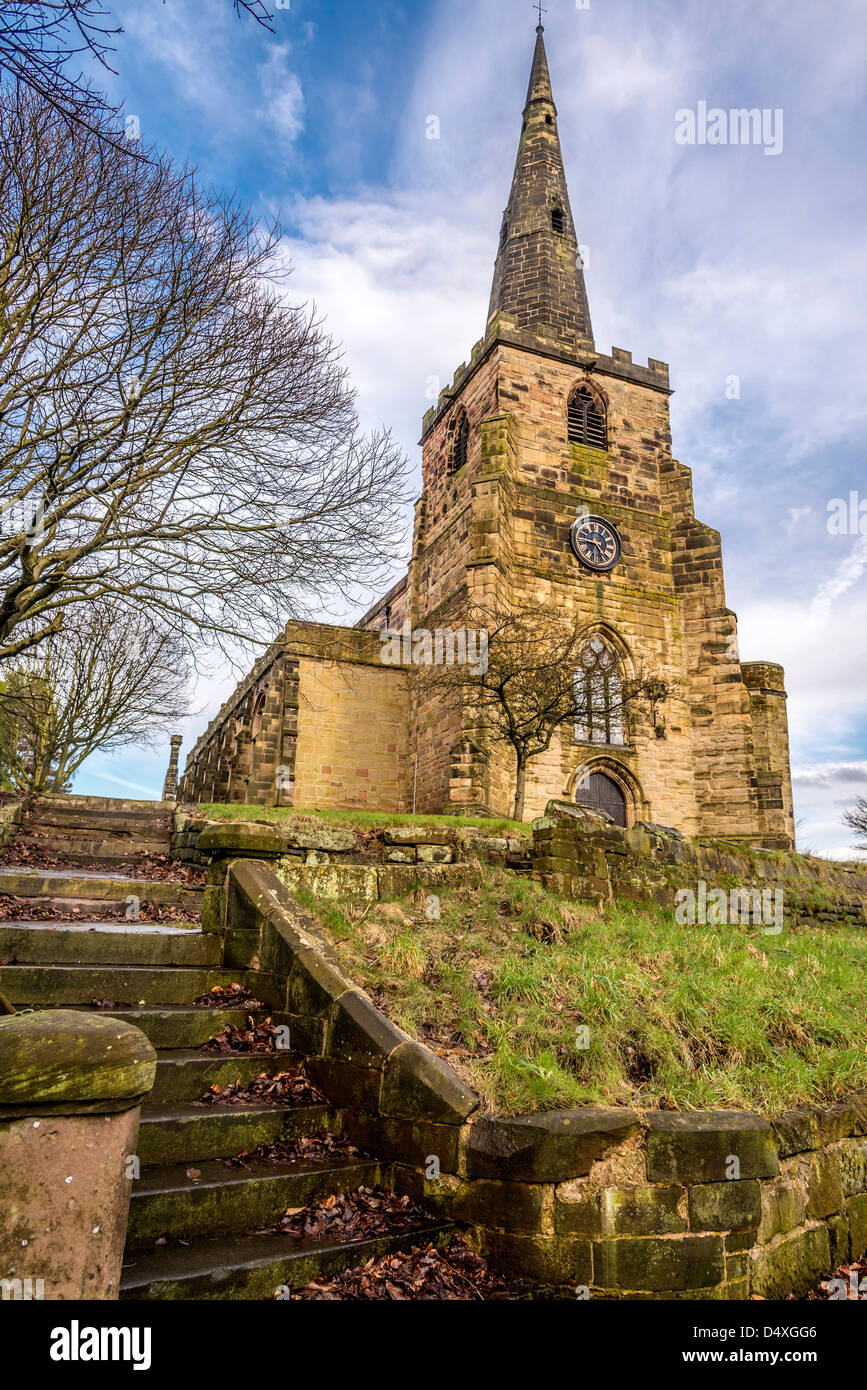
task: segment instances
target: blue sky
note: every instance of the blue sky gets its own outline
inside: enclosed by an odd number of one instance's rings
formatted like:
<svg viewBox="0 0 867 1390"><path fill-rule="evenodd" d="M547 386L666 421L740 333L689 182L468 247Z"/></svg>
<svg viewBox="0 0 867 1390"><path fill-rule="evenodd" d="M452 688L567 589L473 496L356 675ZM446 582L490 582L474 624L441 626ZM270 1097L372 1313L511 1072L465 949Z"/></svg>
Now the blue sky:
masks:
<svg viewBox="0 0 867 1390"><path fill-rule="evenodd" d="M867 788L867 536L829 534L828 504L855 491L866 503L865 406L867 14L863 0L839 0L820 11L803 0L751 0L710 7L705 0L589 0L547 0L546 36L572 200L583 244L596 341L670 362L675 455L694 469L697 514L723 533L728 602L739 613L743 659L779 660L787 667L797 810L803 846L834 855L848 852L841 807ZM418 467L420 415L482 334L500 218L508 193L534 37L532 8L523 0L379 0L295 0L274 12L275 36L234 15L228 0L109 0L122 26L110 89L141 122L142 132L265 214L281 213L295 300L314 300L343 345L366 425L390 424ZM728 110L740 106L783 110L783 152L773 158L754 146L682 146L675 140L676 112L702 102ZM167 755L162 750L90 760L77 789L105 794L159 793ZM215 664L198 693L199 717L182 725L187 749L233 683ZM440 139L426 139L426 121L438 116Z"/></svg>

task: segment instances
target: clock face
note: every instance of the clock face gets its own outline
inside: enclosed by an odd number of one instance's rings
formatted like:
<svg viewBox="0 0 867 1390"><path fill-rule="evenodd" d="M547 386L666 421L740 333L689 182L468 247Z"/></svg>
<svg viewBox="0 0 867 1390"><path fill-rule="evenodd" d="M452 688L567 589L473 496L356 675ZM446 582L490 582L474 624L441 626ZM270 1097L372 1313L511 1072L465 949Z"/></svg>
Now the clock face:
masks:
<svg viewBox="0 0 867 1390"><path fill-rule="evenodd" d="M600 573L607 573L614 569L622 557L622 543L620 535L613 524L601 517L592 515L579 518L574 524L571 530L571 544L576 556L587 568Z"/></svg>

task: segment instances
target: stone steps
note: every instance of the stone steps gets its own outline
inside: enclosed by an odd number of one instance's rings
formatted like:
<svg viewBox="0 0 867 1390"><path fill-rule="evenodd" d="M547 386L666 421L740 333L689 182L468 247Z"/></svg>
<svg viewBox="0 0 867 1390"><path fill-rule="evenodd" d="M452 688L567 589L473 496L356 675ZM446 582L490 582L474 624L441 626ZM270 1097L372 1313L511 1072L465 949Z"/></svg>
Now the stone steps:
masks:
<svg viewBox="0 0 867 1390"><path fill-rule="evenodd" d="M300 1138L340 1132L340 1114L335 1108L325 1105L303 1107L233 1106L219 1103L203 1107L192 1104L143 1108L138 1145L138 1155L143 1165L155 1166L231 1157L243 1152L252 1152L261 1145L292 1141Z"/></svg>
<svg viewBox="0 0 867 1390"><path fill-rule="evenodd" d="M244 1027L251 1015L257 1023L270 1015L268 1010L221 1009L183 1006L154 1006L150 1008L122 1008L100 1011L103 1015L127 1022L139 1028L157 1050L177 1050L198 1048L229 1026ZM274 1023L282 1022L281 1018L274 1014Z"/></svg>
<svg viewBox="0 0 867 1390"><path fill-rule="evenodd" d="M204 935L194 926L187 930L131 925L126 931L112 931L110 924L95 921L74 923L32 922L0 926L0 959L19 964L76 965L125 965L132 961L149 965L197 966L218 965L220 958L220 938Z"/></svg>
<svg viewBox="0 0 867 1390"><path fill-rule="evenodd" d="M137 896L142 905L177 906L194 913L201 912L204 899L204 891L169 881L148 880L120 873L108 874L38 870L27 867L15 868L6 866L0 869L0 894L26 899L37 899L61 910L74 906L100 917L124 913L129 896Z"/></svg>
<svg viewBox="0 0 867 1390"><path fill-rule="evenodd" d="M119 1297L124 1300L271 1300L284 1287L302 1287L315 1278L328 1278L384 1255L444 1242L453 1229L446 1223L432 1221L405 1233L346 1242L304 1240L278 1234L256 1234L239 1241L238 1235L200 1241L189 1247L165 1248L139 1255L132 1251L124 1269Z"/></svg>
<svg viewBox="0 0 867 1390"><path fill-rule="evenodd" d="M147 1107L198 1100L212 1086L225 1087L236 1082L247 1085L262 1074L273 1075L286 1071L292 1063L288 1055L249 1054L245 1053L221 1054L182 1049L159 1051L154 1086L145 1103Z"/></svg>
<svg viewBox="0 0 867 1390"><path fill-rule="evenodd" d="M289 1208L299 1209L338 1193L354 1191L363 1186L375 1187L390 1179L388 1165L371 1160L331 1158L323 1161L281 1165L250 1161L246 1167L227 1167L225 1161L204 1161L194 1168L184 1164L144 1171L132 1194L127 1240L127 1252L151 1246L159 1237L191 1238L235 1232L250 1232L276 1223Z"/></svg>
<svg viewBox="0 0 867 1390"><path fill-rule="evenodd" d="M170 839L109 837L89 835L76 836L48 831L37 833L25 829L15 837L14 852L35 860L39 855L51 859L61 859L76 863L134 864L135 859L166 858L170 851Z"/></svg>
<svg viewBox="0 0 867 1390"><path fill-rule="evenodd" d="M216 985L227 987L234 983L244 984L245 972L203 967L136 965L49 965L23 964L0 966L0 990L15 1006L64 1007L91 1003L96 999L106 999L125 1006L188 1005Z"/></svg>
<svg viewBox="0 0 867 1390"><path fill-rule="evenodd" d="M89 798L43 798L32 810L12 851L33 856L32 861L0 872L0 895L25 899L32 912L78 906L87 920L0 923L0 980L0 990L16 1007L93 1009L95 1000L111 1001L103 1013L139 1026L157 1049L155 1085L143 1103L137 1145L138 1177L133 1179L122 1295L126 1300L201 1299L273 1299L284 1285L296 1286L366 1263L370 1258L445 1239L450 1225L422 1218L391 1234L347 1241L304 1239L269 1230L285 1212L362 1188L388 1186L393 1176L390 1162L325 1154L321 1159L271 1163L246 1158L261 1146L341 1134L342 1116L338 1105L246 1105L201 1099L213 1087L250 1084L262 1074L272 1076L299 1065L290 1054L201 1051L202 1045L229 1026L243 1027L251 1013L242 1005L224 1010L194 1004L216 986L246 985L247 971L222 969L223 937L193 929L125 921L127 900L200 912L204 893L177 884L143 879L134 856L141 849L169 854L170 808ZM61 857L90 868L37 871L38 854ZM251 1012L256 1023L270 1016L265 1007ZM243 1167L230 1161L244 1154Z"/></svg>

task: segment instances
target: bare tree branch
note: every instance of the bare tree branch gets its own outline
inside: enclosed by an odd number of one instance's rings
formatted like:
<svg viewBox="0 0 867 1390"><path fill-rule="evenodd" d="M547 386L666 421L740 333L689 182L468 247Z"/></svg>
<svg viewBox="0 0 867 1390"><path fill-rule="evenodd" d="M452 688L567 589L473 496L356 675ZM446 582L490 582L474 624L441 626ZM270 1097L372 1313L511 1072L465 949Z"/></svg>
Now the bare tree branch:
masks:
<svg viewBox="0 0 867 1390"><path fill-rule="evenodd" d="M867 797L860 796L856 800L854 807L844 812L843 821L848 827L856 832L861 838L856 844L856 848L863 851L867 851Z"/></svg>
<svg viewBox="0 0 867 1390"><path fill-rule="evenodd" d="M102 138L112 121L101 115L99 131L67 130L46 101L0 89L0 661L47 637L50 624L79 604L106 597L133 611L159 612L178 634L221 641L270 639L291 615L309 612L329 591L380 585L402 542L407 464L387 431L364 437L340 355L312 308L287 304L278 226L261 228L236 201L201 189L190 169L179 169L160 151L136 162Z"/></svg>

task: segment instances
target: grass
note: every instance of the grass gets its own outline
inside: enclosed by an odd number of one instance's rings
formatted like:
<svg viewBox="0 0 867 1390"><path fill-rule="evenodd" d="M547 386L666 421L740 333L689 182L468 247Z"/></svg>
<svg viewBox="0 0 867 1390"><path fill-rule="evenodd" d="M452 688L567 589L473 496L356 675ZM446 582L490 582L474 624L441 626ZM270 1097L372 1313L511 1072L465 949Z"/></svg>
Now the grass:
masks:
<svg viewBox="0 0 867 1390"><path fill-rule="evenodd" d="M764 936L759 926L691 927L677 925L671 912L622 906L602 914L594 907L557 900L530 880L495 870L480 870L477 882L439 893L439 920L429 920L431 897L421 889L414 900L378 903L360 919L304 894L304 906L317 915L350 974L402 1028L440 1051L481 1095L487 1107L505 1114L594 1103L675 1109L745 1107L771 1114L810 1103L820 1103L867 1086L867 1047L864 1024L867 989L867 932L843 926Z"/></svg>
<svg viewBox="0 0 867 1390"><path fill-rule="evenodd" d="M267 807L220 803L198 805L194 810L209 819L240 820L258 822L276 822L308 818L359 829L374 829L380 827L408 826L482 829L491 835L527 835L531 832L528 824L505 819L447 816L417 816L355 810L304 810L291 807Z"/></svg>

